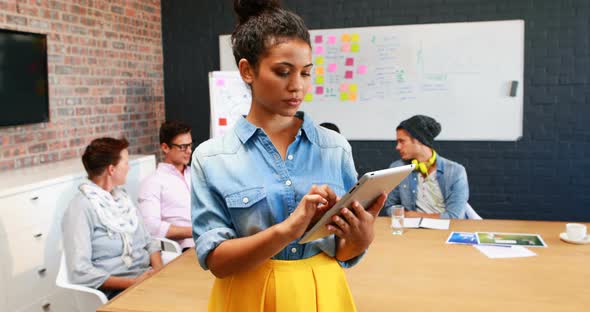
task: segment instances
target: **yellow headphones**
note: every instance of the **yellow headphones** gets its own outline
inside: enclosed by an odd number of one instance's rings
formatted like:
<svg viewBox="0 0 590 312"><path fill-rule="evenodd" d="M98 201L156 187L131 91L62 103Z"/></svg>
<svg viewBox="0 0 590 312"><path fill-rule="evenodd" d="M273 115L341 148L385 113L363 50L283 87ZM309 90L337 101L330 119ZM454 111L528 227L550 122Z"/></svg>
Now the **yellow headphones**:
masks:
<svg viewBox="0 0 590 312"><path fill-rule="evenodd" d="M415 165L415 169L414 170L421 172L425 177L426 175L427 177L429 168L436 162L436 159L437 155L434 149L432 151L432 156L425 162L421 162L415 159L414 159L410 162Z"/></svg>

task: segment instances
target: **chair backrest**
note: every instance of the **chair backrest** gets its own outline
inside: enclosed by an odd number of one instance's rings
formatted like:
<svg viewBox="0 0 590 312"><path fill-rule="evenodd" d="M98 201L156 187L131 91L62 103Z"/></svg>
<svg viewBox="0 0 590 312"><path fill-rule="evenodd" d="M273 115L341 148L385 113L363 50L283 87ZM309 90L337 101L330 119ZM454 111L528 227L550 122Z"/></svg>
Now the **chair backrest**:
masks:
<svg viewBox="0 0 590 312"><path fill-rule="evenodd" d="M68 290L74 299L75 306L77 310L82 312L89 311L95 311L102 305L108 302L108 300L105 294L99 290L92 288L75 284L70 281L66 263L65 254L62 253L59 270L56 279L56 285L61 288ZM156 238L159 240L169 244L174 251L162 251L161 255L164 265L176 258L181 254L181 249L177 242L166 239Z"/></svg>
<svg viewBox="0 0 590 312"><path fill-rule="evenodd" d="M74 304L78 311L96 311L101 305L105 304L108 300L104 293L96 289L74 284L70 282L65 257L66 256L62 253L59 270L56 279L56 285L61 288L68 290L74 299Z"/></svg>
<svg viewBox="0 0 590 312"><path fill-rule="evenodd" d="M174 252L180 254L182 253L182 249L180 245L175 241L171 240L167 238L157 237L152 237L153 239L158 240L162 243L161 244L162 251L167 251Z"/></svg>
<svg viewBox="0 0 590 312"><path fill-rule="evenodd" d="M476 211L473 209L469 203L467 203L466 214L466 219L478 220L482 220L482 217L478 215Z"/></svg>

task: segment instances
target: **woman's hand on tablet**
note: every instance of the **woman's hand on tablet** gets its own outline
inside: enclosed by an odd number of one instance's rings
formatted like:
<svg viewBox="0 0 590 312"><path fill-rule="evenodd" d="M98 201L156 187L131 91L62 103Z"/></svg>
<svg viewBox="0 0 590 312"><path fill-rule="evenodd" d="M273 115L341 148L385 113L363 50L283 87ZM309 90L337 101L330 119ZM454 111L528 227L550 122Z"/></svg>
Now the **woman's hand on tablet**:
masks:
<svg viewBox="0 0 590 312"><path fill-rule="evenodd" d="M340 214L336 215L332 218L333 223L327 225L328 230L333 233L339 238L336 253L336 258L341 261L345 261L354 258L368 248L374 237L373 225L377 217L385 202L387 196L384 192L367 210L355 200L351 208L343 208Z"/></svg>
<svg viewBox="0 0 590 312"><path fill-rule="evenodd" d="M337 199L335 193L326 185L319 186L313 185L308 193L303 197L294 211L284 222L288 225L289 232L293 235L293 239L301 237L308 227L318 221L318 220L329 208L333 206Z"/></svg>
<svg viewBox="0 0 590 312"><path fill-rule="evenodd" d="M314 185L313 184L308 194L316 194L321 196L327 200L327 203L318 205L315 214L310 222L309 227L313 226L325 213L327 211L334 206L335 203L340 199L335 193L328 185L325 184L320 186Z"/></svg>

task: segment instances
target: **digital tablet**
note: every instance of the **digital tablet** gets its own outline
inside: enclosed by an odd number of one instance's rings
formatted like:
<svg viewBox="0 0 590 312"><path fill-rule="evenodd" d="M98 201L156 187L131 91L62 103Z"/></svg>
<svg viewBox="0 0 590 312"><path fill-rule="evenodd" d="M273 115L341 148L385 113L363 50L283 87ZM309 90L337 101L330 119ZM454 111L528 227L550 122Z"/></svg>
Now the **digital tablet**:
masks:
<svg viewBox="0 0 590 312"><path fill-rule="evenodd" d="M303 244L333 234L326 229L326 225L332 222L331 218L339 212L344 206L351 209L351 205L354 201L358 201L363 207L367 208L383 193L388 194L416 167L413 164L365 173L358 182L331 208L326 212L314 226L303 235L298 244Z"/></svg>

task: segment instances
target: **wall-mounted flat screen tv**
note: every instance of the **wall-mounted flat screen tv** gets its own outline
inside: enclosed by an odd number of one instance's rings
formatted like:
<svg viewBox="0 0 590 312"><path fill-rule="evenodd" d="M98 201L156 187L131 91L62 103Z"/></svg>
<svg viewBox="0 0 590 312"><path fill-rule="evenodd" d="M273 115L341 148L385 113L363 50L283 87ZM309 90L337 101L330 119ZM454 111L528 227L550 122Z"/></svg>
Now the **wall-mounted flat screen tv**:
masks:
<svg viewBox="0 0 590 312"><path fill-rule="evenodd" d="M0 29L0 127L45 122L49 121L48 75L47 70L47 44L46 35Z"/></svg>

